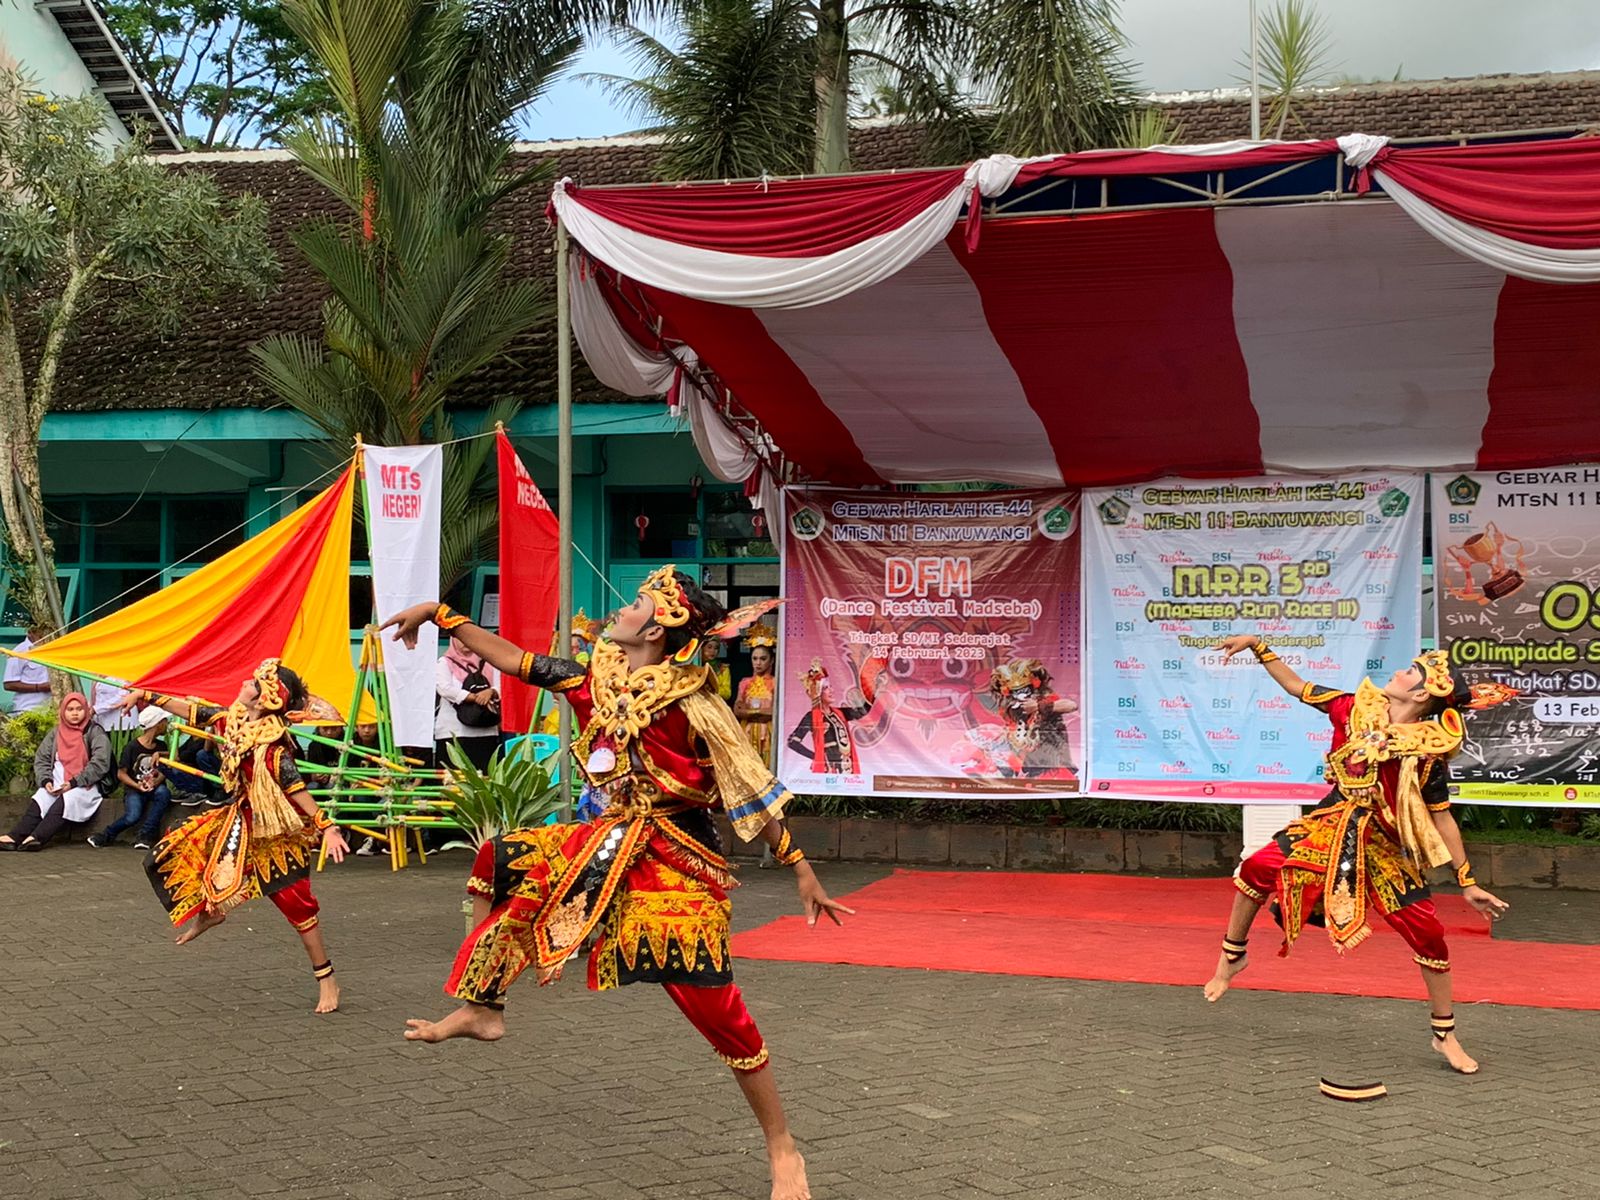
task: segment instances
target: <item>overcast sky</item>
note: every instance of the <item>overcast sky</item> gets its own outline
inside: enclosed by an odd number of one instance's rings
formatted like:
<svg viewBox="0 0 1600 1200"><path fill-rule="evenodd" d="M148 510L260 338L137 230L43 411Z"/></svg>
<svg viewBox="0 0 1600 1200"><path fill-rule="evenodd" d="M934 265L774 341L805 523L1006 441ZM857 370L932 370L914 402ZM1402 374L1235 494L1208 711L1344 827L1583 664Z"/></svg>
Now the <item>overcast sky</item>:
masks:
<svg viewBox="0 0 1600 1200"><path fill-rule="evenodd" d="M1600 0L1320 0L1319 8L1331 27L1336 75L1388 79L1400 70L1405 78L1420 79L1495 73L1600 69ZM1122 23L1144 86L1154 91L1197 90L1234 85L1248 42L1248 0L1121 0ZM596 85L569 78L557 86L528 121L526 136L537 138L593 137L624 132L641 124L640 118L620 110ZM598 47L586 53L576 70L633 75L632 66L612 47ZM1264 13L1272 0L1259 0Z"/></svg>

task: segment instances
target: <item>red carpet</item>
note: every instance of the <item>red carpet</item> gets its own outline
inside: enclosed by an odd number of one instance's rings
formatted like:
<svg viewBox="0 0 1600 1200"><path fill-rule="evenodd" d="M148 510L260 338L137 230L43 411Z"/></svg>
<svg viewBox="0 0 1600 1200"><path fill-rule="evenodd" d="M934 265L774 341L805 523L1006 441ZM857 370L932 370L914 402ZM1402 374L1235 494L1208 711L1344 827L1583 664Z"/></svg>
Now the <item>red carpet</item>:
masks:
<svg viewBox="0 0 1600 1200"><path fill-rule="evenodd" d="M1233 890L1227 879L1163 879L1101 875L896 871L892 876L839 899L858 911L844 926L808 929L801 917L786 917L733 937L734 952L744 958L1192 986L1197 987L1211 975ZM1454 894L1435 897L1450 940L1457 1001L1600 1010L1600 946L1492 940L1483 919ZM1282 937L1265 914L1253 928L1251 966L1234 984L1241 989L1413 998L1424 996L1420 974L1405 943L1379 919L1373 937L1347 956L1337 956L1322 929L1308 929L1286 960L1275 956Z"/></svg>

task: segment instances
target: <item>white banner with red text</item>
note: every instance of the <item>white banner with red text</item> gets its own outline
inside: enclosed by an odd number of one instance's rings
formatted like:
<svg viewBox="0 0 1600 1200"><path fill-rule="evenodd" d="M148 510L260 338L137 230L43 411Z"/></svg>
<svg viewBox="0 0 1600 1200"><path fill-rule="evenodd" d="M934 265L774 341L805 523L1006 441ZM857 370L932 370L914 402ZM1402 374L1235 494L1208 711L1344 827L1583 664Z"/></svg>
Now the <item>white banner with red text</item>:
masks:
<svg viewBox="0 0 1600 1200"><path fill-rule="evenodd" d="M366 497L365 514L376 612L380 621L410 605L438 598L443 476L442 448L436 445L390 447L368 446L364 450ZM436 697L435 668L438 648L432 638L423 637L412 650L393 640L384 640L385 673L396 742L404 746L432 746Z"/></svg>

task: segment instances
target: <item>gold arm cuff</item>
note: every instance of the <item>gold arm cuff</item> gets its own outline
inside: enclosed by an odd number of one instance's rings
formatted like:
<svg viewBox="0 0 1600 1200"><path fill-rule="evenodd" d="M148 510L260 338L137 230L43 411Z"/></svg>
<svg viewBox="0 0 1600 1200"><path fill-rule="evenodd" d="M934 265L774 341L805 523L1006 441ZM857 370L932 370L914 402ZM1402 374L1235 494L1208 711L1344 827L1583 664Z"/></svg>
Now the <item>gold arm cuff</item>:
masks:
<svg viewBox="0 0 1600 1200"><path fill-rule="evenodd" d="M464 624L470 623L470 619L464 615L457 612L442 602L435 611L433 619L437 627L444 631L450 631Z"/></svg>

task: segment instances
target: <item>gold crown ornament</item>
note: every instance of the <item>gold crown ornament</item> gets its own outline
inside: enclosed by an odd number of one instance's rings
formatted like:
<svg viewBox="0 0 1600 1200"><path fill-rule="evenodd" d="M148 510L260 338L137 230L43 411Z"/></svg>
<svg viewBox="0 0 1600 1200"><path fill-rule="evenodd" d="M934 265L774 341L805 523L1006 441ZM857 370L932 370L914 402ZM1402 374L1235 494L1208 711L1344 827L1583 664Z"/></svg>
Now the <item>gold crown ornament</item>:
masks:
<svg viewBox="0 0 1600 1200"><path fill-rule="evenodd" d="M676 567L669 563L649 575L639 589L640 594L648 596L654 604L654 622L666 628L675 628L683 626L690 620L692 613L686 596L676 577Z"/></svg>
<svg viewBox="0 0 1600 1200"><path fill-rule="evenodd" d="M1421 670L1423 678L1422 685L1430 695L1443 698L1452 695L1456 687L1456 682L1450 669L1450 660L1447 651L1437 650L1424 651L1414 660L1414 664Z"/></svg>
<svg viewBox="0 0 1600 1200"><path fill-rule="evenodd" d="M758 622L750 627L742 638L742 645L747 651L757 648L765 648L769 650L775 650L777 642L777 635L774 627L765 623Z"/></svg>
<svg viewBox="0 0 1600 1200"><path fill-rule="evenodd" d="M815 701L820 694L821 686L828 678L828 673L825 667L821 664L820 659L814 658L810 666L800 677L804 690L809 699Z"/></svg>
<svg viewBox="0 0 1600 1200"><path fill-rule="evenodd" d="M281 661L276 658L268 658L259 665L252 677L258 685L258 704L264 711L279 712L285 707L286 697L283 685L278 673Z"/></svg>

